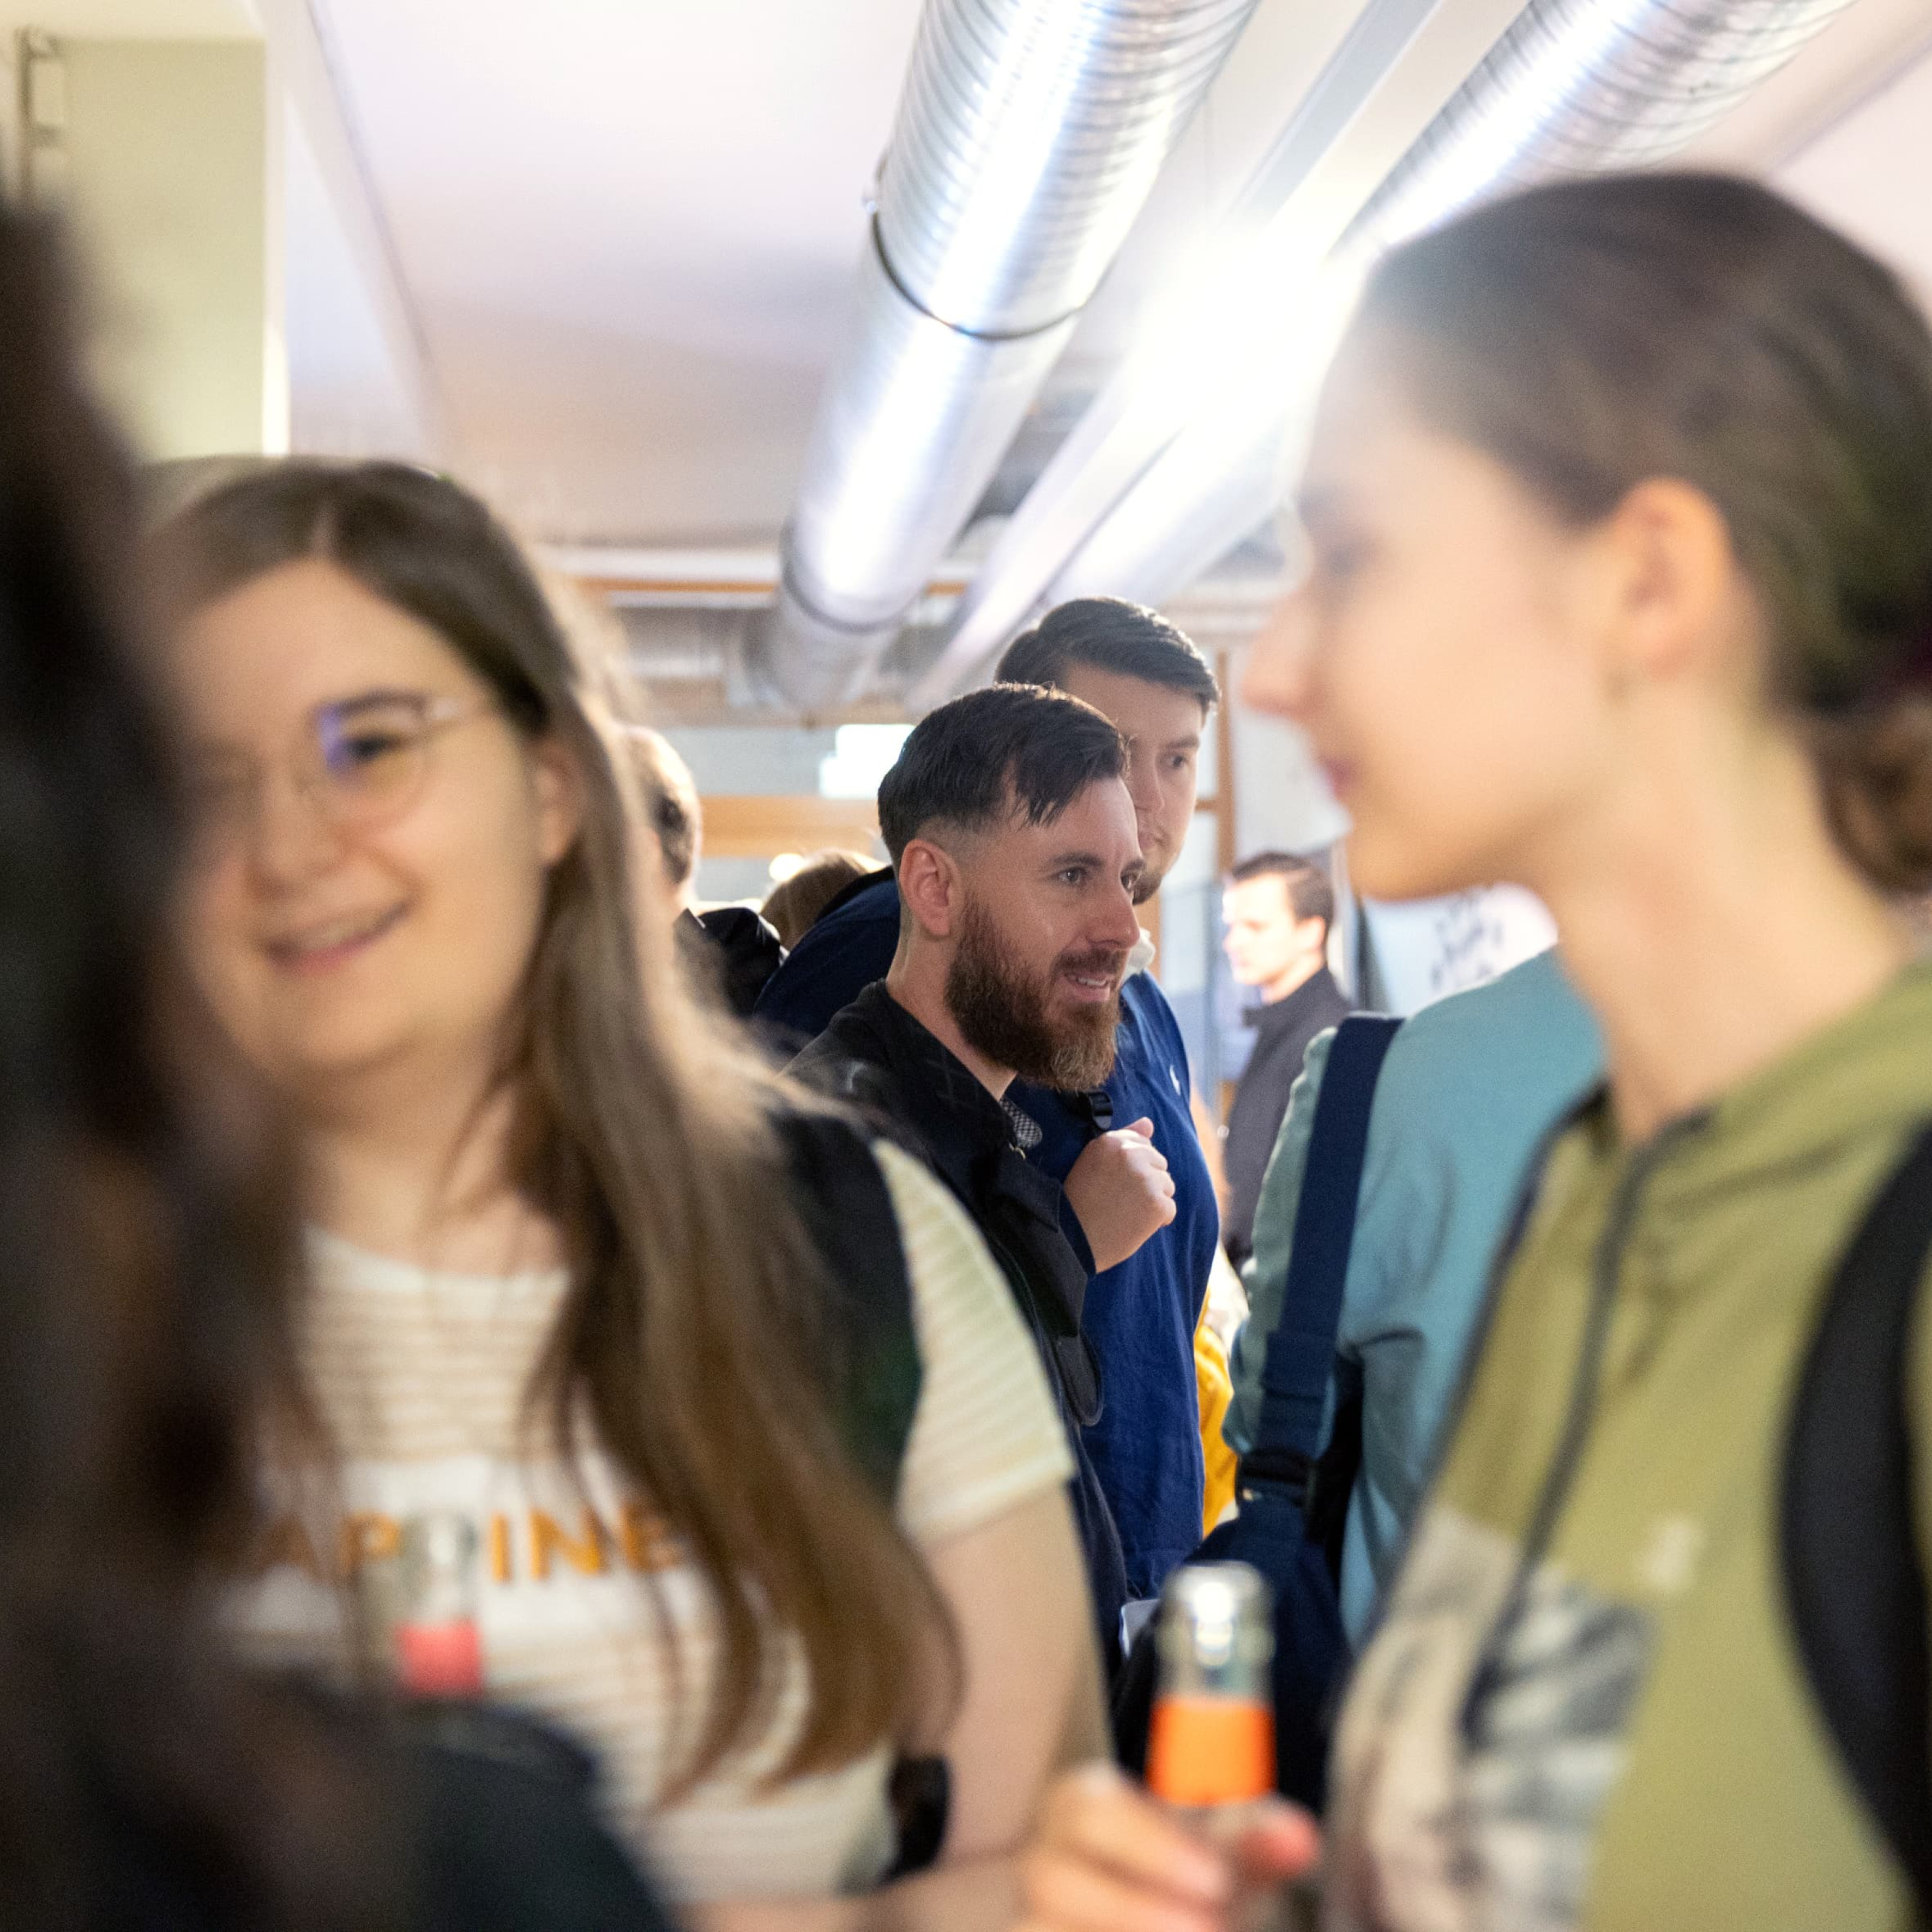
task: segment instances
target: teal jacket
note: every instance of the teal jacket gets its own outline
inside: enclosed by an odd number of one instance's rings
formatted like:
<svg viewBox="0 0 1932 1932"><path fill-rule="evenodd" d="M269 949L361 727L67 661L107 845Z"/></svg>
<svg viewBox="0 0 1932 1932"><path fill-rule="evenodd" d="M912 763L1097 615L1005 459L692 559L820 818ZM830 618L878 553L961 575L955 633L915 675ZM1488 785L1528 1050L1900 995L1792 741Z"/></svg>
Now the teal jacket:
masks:
<svg viewBox="0 0 1932 1932"><path fill-rule="evenodd" d="M1548 952L1483 986L1438 1000L1405 1022L1389 1047L1371 1114L1356 1226L1337 1340L1337 1376L1362 1388L1364 1459L1348 1521L1342 1586L1342 1615L1352 1640L1358 1642L1393 1570L1432 1464L1435 1448L1487 1288L1492 1263L1544 1141L1603 1078L1603 1048L1594 1018ZM1263 1185L1251 1258L1243 1271L1252 1310L1233 1352L1234 1394L1223 1435L1238 1454L1249 1448L1258 1416L1265 1340L1280 1316L1312 1125L1333 1033L1311 1045Z"/></svg>

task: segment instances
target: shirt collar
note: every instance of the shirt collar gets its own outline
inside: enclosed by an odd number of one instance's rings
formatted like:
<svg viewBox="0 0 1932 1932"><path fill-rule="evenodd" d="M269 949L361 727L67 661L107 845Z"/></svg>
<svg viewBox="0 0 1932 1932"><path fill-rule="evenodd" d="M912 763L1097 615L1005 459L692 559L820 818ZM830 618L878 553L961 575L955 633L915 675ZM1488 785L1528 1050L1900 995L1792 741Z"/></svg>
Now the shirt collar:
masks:
<svg viewBox="0 0 1932 1932"><path fill-rule="evenodd" d="M888 1045L902 1100L920 1135L942 1166L952 1156L966 1160L1022 1144L1012 1111L994 1096L957 1055L910 1012L892 998L884 980L869 986L860 997L868 1022ZM1036 1144L1040 1134L1034 1123Z"/></svg>
<svg viewBox="0 0 1932 1932"><path fill-rule="evenodd" d="M1668 1158L1660 1162L1648 1197L1654 1209L1700 1202L1714 1192L1761 1185L1780 1171L1814 1161L1838 1144L1869 1134L1900 1134L1932 1116L1932 966L1922 962L1909 968L1876 995L1742 1079L1673 1129ZM1648 1156L1649 1146L1631 1149L1618 1133L1606 1089L1601 1090L1580 1109L1580 1122L1590 1160L1607 1166Z"/></svg>
<svg viewBox="0 0 1932 1932"><path fill-rule="evenodd" d="M1318 1008L1327 1006L1339 992L1328 970L1324 965L1283 999L1250 1010L1250 1020L1258 1028L1268 1030L1288 1030Z"/></svg>

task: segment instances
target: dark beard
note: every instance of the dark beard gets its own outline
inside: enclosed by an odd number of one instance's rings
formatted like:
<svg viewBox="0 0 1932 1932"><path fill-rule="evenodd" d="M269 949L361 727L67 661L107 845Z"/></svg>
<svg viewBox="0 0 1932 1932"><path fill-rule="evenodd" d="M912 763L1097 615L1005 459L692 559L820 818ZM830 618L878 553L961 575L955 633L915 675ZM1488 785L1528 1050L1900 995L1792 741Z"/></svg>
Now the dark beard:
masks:
<svg viewBox="0 0 1932 1932"><path fill-rule="evenodd" d="M966 1042L988 1061L1036 1084L1070 1092L1098 1086L1113 1070L1120 1015L1118 992L1100 1006L1072 1010L1055 1024L1048 1016L1054 975L1064 965L1118 974L1125 964L1118 952L1062 956L1043 980L1034 979L1012 956L982 908L969 898L944 990L946 1008Z"/></svg>

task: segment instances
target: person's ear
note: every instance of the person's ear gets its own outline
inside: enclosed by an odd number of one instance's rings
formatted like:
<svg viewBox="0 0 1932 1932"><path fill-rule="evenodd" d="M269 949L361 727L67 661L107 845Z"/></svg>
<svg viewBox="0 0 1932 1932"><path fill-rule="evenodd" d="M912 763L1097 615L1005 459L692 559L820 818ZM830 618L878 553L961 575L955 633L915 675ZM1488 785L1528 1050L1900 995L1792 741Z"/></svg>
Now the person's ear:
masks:
<svg viewBox="0 0 1932 1932"><path fill-rule="evenodd" d="M954 935L963 903L963 880L957 860L941 847L923 838L914 838L906 845L898 868L901 898L914 922L928 937L941 940Z"/></svg>
<svg viewBox="0 0 1932 1932"><path fill-rule="evenodd" d="M1706 493L1679 479L1655 477L1633 488L1609 518L1602 534L1610 585L1610 670L1615 686L1670 678L1713 664L1735 646L1740 596L1749 597L1722 512Z"/></svg>
<svg viewBox="0 0 1932 1932"><path fill-rule="evenodd" d="M537 740L531 753L532 785L537 811L538 849L542 862L547 868L555 865L572 849L581 830L584 815L584 784L578 764L561 741L553 735Z"/></svg>

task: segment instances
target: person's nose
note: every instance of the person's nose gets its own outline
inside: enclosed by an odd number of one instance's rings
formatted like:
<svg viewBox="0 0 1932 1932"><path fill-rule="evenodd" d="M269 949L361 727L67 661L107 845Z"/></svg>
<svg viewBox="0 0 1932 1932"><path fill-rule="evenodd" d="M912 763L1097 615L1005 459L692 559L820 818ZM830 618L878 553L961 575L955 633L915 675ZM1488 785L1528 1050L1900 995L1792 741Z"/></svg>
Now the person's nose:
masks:
<svg viewBox="0 0 1932 1932"><path fill-rule="evenodd" d="M1312 612L1304 590L1292 590L1280 602L1252 650L1240 684L1242 700L1254 710L1305 723L1310 701L1312 636Z"/></svg>
<svg viewBox="0 0 1932 1932"><path fill-rule="evenodd" d="M1124 886L1116 886L1109 892L1104 921L1093 935L1093 944L1123 951L1130 951L1140 942L1141 932L1138 914L1130 890Z"/></svg>
<svg viewBox="0 0 1932 1932"><path fill-rule="evenodd" d="M279 886L302 883L332 863L340 854L340 840L320 802L292 774L284 771L265 777L254 792L245 832L250 870L262 883Z"/></svg>
<svg viewBox="0 0 1932 1932"><path fill-rule="evenodd" d="M1138 822L1143 826L1158 818L1162 801L1155 755L1137 748L1130 760L1126 781Z"/></svg>

